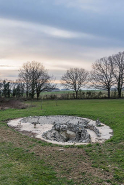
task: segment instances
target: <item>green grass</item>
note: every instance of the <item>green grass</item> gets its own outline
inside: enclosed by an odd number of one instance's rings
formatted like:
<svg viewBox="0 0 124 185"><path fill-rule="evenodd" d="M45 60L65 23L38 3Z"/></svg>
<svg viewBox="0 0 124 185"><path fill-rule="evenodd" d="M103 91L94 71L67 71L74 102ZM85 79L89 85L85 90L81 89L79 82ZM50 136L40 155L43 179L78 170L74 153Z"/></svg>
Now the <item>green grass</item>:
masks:
<svg viewBox="0 0 124 185"><path fill-rule="evenodd" d="M55 175L55 172L49 166L49 168L45 166L43 160L38 160L36 156L34 156L34 153L28 153L27 150L25 150L21 148L15 148L12 143L7 143L9 144L3 143L1 143L0 146L0 184L3 185L14 184L23 185L21 184L25 185L29 184L34 185L38 184L45 185L51 184L54 185L58 184L59 185L64 184L65 181L68 184L72 183L64 179L57 179Z"/></svg>
<svg viewBox="0 0 124 185"><path fill-rule="evenodd" d="M56 101L42 101L42 111L41 108L41 101L27 102L26 103L37 105L35 107L31 107L27 109L23 109L19 110L15 109L9 109L4 111L0 111L0 128L8 129L6 124L7 120L16 118L29 116L56 115L68 115L84 117L90 118L94 120L98 118L104 123L112 128L114 133L113 137L109 140L102 144L90 144L86 146L80 146L76 147L78 151L81 149L85 151L91 163L91 167L101 170L102 173L111 175L109 179L98 177L92 177L89 173L89 175L84 172L81 173L84 181L76 184L87 184L91 181L91 184L107 184L105 183L116 185L124 183L124 99L117 99L113 100L58 100L56 105ZM36 184L40 185L51 184L72 184L77 182L74 179L72 181L66 178L61 177L57 178L57 170L56 173L53 166L45 165L45 158L41 160L40 158L35 155L35 151L31 153L23 147L15 147L13 142L9 142L5 140L0 142L0 185L9 184L30 185ZM48 144L44 142L35 139L27 138L27 142L32 141L34 145L31 145L32 149L35 145L35 143L41 147L46 146L52 147L55 145ZM82 160L82 156L77 160ZM20 133L16 136L20 137ZM64 148L72 148L67 146Z"/></svg>

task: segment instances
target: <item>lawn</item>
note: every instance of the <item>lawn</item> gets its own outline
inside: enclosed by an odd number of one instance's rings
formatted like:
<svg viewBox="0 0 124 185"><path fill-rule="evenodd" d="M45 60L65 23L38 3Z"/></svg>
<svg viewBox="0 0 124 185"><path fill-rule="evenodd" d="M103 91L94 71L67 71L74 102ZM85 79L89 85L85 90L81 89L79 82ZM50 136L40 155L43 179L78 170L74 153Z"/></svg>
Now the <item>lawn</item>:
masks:
<svg viewBox="0 0 124 185"><path fill-rule="evenodd" d="M29 101L24 103L31 105L28 109L14 109L0 110L0 185L46 185L52 184L59 185L73 184L81 185L85 185L89 184L94 185L100 185L98 184L107 185L120 185L124 184L124 100L122 99L109 100L70 100L36 101ZM29 116L34 116L51 115L70 115L90 118L95 120L99 117L100 121L110 126L113 130L114 135L111 139L102 144L89 144L86 146L66 146L66 147L50 144L34 138L31 138L15 131L7 126L7 121L11 119ZM42 103L42 109L40 108Z"/></svg>

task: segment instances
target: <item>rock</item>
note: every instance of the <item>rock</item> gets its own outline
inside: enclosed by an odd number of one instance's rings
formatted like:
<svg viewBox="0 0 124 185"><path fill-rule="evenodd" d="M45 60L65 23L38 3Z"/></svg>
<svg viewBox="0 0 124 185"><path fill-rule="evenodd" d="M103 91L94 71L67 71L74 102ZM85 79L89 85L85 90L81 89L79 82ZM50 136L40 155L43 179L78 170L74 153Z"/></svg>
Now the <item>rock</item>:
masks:
<svg viewBox="0 0 124 185"><path fill-rule="evenodd" d="M59 149L59 151L66 151L63 149Z"/></svg>
<svg viewBox="0 0 124 185"><path fill-rule="evenodd" d="M58 131L51 129L53 130L51 130L47 132L42 135L45 139L56 141L61 142L66 142L66 137L62 136Z"/></svg>
<svg viewBox="0 0 124 185"><path fill-rule="evenodd" d="M53 127L53 129L57 130L58 131L63 131L67 130L67 125L63 124L55 123Z"/></svg>
<svg viewBox="0 0 124 185"><path fill-rule="evenodd" d="M98 129L92 124L88 124L88 129L93 130L96 134L99 138L101 135L99 131L99 129Z"/></svg>
<svg viewBox="0 0 124 185"><path fill-rule="evenodd" d="M98 118L96 121L96 126L101 126L101 123Z"/></svg>
<svg viewBox="0 0 124 185"><path fill-rule="evenodd" d="M60 142L58 141L65 142L84 142L82 143L88 142L88 144L91 140L90 136L87 131L84 127L87 127L87 123L86 121L84 122L79 122L79 120L77 124L69 123L71 122L61 123L54 123L54 124L51 130L43 134L43 137L50 140L54 140Z"/></svg>

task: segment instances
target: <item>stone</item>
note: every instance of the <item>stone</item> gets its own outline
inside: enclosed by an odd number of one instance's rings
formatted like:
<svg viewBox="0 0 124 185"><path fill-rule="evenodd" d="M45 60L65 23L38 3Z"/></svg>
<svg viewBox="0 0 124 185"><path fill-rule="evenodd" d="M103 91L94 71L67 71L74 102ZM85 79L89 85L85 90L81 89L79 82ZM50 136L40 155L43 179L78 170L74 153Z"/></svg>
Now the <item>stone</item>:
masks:
<svg viewBox="0 0 124 185"><path fill-rule="evenodd" d="M42 134L43 138L50 140L61 142L59 141L64 142L66 142L66 137L64 137L57 131L52 129L52 130L49 131L44 133L43 132L43 136Z"/></svg>
<svg viewBox="0 0 124 185"><path fill-rule="evenodd" d="M63 149L58 149L58 151L66 151Z"/></svg>
<svg viewBox="0 0 124 185"><path fill-rule="evenodd" d="M93 130L99 138L101 135L98 129L92 124L88 124L88 129Z"/></svg>
<svg viewBox="0 0 124 185"><path fill-rule="evenodd" d="M40 123L38 122L32 122L31 124L35 125L34 126L35 129L36 127L36 125Z"/></svg>
<svg viewBox="0 0 124 185"><path fill-rule="evenodd" d="M83 128L82 130L80 127L76 133L76 141L82 142L86 143L87 141L89 143L91 140L90 136L87 131L87 130Z"/></svg>
<svg viewBox="0 0 124 185"><path fill-rule="evenodd" d="M91 140L90 136L85 128L86 126L87 128L87 122L85 122L83 123L78 121L78 122L79 123L75 124L69 122L63 123L55 123L54 121L53 125L54 124L51 130L43 134L43 137L50 140L54 140L60 142L58 141L65 142L80 142L87 143L88 141L88 144Z"/></svg>
<svg viewBox="0 0 124 185"><path fill-rule="evenodd" d="M98 118L96 121L96 126L101 126L101 123Z"/></svg>
<svg viewBox="0 0 124 185"><path fill-rule="evenodd" d="M21 128L22 127L21 123L21 119L18 123L18 128Z"/></svg>

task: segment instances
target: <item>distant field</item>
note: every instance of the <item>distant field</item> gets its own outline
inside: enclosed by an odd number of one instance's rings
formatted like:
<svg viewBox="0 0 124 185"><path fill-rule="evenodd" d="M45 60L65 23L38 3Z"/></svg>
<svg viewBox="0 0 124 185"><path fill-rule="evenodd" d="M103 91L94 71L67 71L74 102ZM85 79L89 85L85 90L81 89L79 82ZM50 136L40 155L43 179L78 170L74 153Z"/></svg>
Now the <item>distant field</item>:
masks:
<svg viewBox="0 0 124 185"><path fill-rule="evenodd" d="M41 95L45 95L56 94L60 94L73 93L75 91L54 91L50 92L42 92Z"/></svg>
<svg viewBox="0 0 124 185"><path fill-rule="evenodd" d="M54 98L55 95L57 98L67 99L71 99L74 98L75 93L72 89L71 91L59 91L47 92L43 92L40 94L40 98L50 99L51 97L51 99ZM107 96L107 91L105 90L82 90L78 92L79 96L78 98L82 99L87 98L107 98L108 94ZM115 92L116 91L111 91L111 97L113 98L117 98L117 91ZM124 97L124 91L122 91L122 97Z"/></svg>
<svg viewBox="0 0 124 185"><path fill-rule="evenodd" d="M66 99L74 99L75 97L75 93L72 89L71 91L59 91L47 92L43 92L40 94L40 98L47 99L54 99L55 96L55 98ZM107 97L107 91L93 90L83 90L78 93L79 97L77 97L81 99L84 98L92 98L98 95L99 92L102 92L102 95L100 96L104 96ZM91 95L88 95L88 92L91 92Z"/></svg>
<svg viewBox="0 0 124 185"><path fill-rule="evenodd" d="M56 91L48 92L44 92L40 93L43 95L50 94L63 94L70 93L74 93L74 91L72 90L68 91ZM92 91L93 92L100 92L100 90L82 90L82 92ZM103 90L102 92L107 92Z"/></svg>
<svg viewBox="0 0 124 185"><path fill-rule="evenodd" d="M74 184L81 185L102 185L120 185L124 184L124 99L119 99L109 100L104 100L56 100L30 101L24 103L31 105L35 105L35 107L30 107L27 109L9 109L0 111L0 185L47 185L51 184L52 185L76 185ZM42 141L22 135L16 131L8 127L6 123L10 119L29 116L37 116L39 115L68 115L84 117L90 118L94 120L98 118L104 123L112 128L114 133L114 136L103 144L90 144L86 146L68 146L64 147L46 143ZM58 150L63 148L63 151ZM42 111L41 108L41 103L42 105Z"/></svg>

